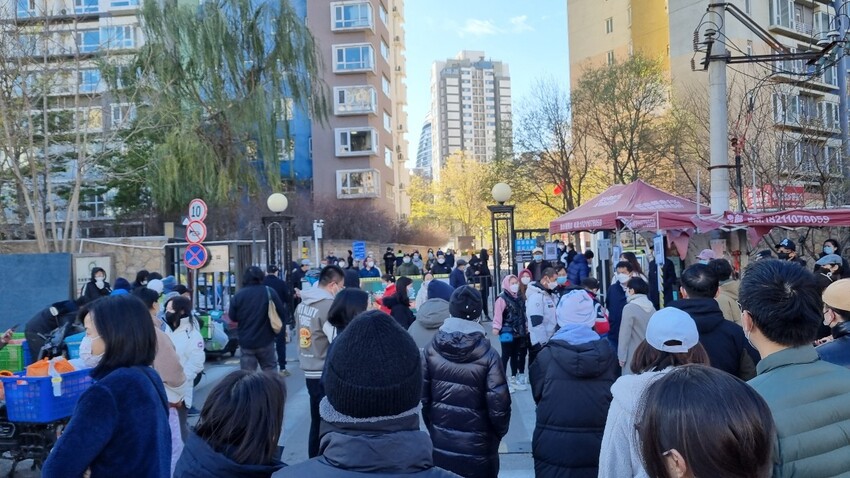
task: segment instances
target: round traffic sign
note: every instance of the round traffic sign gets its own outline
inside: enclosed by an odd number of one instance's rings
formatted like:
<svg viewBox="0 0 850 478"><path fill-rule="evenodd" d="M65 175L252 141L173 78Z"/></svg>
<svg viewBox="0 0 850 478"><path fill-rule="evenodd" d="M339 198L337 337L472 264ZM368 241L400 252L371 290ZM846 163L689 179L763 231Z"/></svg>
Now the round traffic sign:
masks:
<svg viewBox="0 0 850 478"><path fill-rule="evenodd" d="M188 215L189 221L198 221L203 222L207 216L208 210L207 204L200 198L196 198L191 201L189 205L189 211Z"/></svg>
<svg viewBox="0 0 850 478"><path fill-rule="evenodd" d="M207 233L207 229L204 223L196 220L197 221L192 221L187 225L186 232L186 239L188 243L193 244L197 244L202 242L206 239Z"/></svg>
<svg viewBox="0 0 850 478"><path fill-rule="evenodd" d="M207 249L200 244L191 244L186 249L184 253L184 262L188 269L198 269L203 267L206 263L209 257Z"/></svg>

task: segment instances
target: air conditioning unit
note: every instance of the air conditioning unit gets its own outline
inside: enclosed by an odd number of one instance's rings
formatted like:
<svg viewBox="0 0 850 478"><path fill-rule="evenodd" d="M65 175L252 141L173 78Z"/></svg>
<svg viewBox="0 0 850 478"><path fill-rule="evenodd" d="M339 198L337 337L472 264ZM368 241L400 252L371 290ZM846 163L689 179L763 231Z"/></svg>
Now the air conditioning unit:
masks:
<svg viewBox="0 0 850 478"><path fill-rule="evenodd" d="M65 16L67 15L67 9L61 9L60 11L60 15Z"/></svg>

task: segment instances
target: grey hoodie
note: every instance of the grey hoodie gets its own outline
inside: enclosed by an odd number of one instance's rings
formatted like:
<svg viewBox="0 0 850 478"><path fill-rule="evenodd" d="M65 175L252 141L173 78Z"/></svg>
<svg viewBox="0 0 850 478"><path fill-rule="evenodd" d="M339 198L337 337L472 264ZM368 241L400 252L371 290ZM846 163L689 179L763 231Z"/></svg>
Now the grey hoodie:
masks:
<svg viewBox="0 0 850 478"><path fill-rule="evenodd" d="M449 302L443 299L437 298L433 298L424 302L417 312L417 319L410 325L408 331L421 351L428 346L446 319L450 317L449 308Z"/></svg>
<svg viewBox="0 0 850 478"><path fill-rule="evenodd" d="M328 313L334 299L334 295L317 286L301 291L301 302L295 310L295 319L298 330L298 339L300 367L304 370L305 378L312 379L321 378L324 362L329 348L330 340L326 334Z"/></svg>

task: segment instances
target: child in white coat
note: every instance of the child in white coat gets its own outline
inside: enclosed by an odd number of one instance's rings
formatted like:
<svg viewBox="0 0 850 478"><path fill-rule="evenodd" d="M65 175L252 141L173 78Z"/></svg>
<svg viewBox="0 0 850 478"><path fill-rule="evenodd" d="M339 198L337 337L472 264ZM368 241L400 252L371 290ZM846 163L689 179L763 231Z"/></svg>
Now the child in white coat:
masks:
<svg viewBox="0 0 850 478"><path fill-rule="evenodd" d="M166 332L173 342L186 378L182 392L184 404L178 411L180 418L180 433L184 440L188 437L187 416L187 410L192 407L194 381L198 374L203 373L205 359L204 344L199 325L193 316L191 300L182 296L170 298L165 306L165 321L167 325Z"/></svg>

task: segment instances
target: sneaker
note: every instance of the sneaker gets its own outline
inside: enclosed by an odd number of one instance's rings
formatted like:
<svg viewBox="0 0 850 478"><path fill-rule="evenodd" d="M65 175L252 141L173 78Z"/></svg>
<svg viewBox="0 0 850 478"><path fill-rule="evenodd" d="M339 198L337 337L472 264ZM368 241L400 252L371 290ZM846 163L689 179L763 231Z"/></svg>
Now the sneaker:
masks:
<svg viewBox="0 0 850 478"><path fill-rule="evenodd" d="M515 393L515 392L517 389L514 385L509 383L508 385L509 387L509 393L511 394Z"/></svg>
<svg viewBox="0 0 850 478"><path fill-rule="evenodd" d="M528 389L527 385L520 383L518 383L513 387L517 390L523 391L528 390Z"/></svg>
<svg viewBox="0 0 850 478"><path fill-rule="evenodd" d="M510 376L508 380L510 386L511 385L515 385L517 384L517 380L516 376Z"/></svg>
<svg viewBox="0 0 850 478"><path fill-rule="evenodd" d="M283 377L287 377L291 376L291 373L286 369L282 369L279 371L279 375Z"/></svg>
<svg viewBox="0 0 850 478"><path fill-rule="evenodd" d="M523 373L521 374L519 374L517 379L517 383L521 385L526 385L528 384L527 375Z"/></svg>
<svg viewBox="0 0 850 478"><path fill-rule="evenodd" d="M195 417L200 415L200 411L193 406L187 410L187 415L190 417Z"/></svg>

